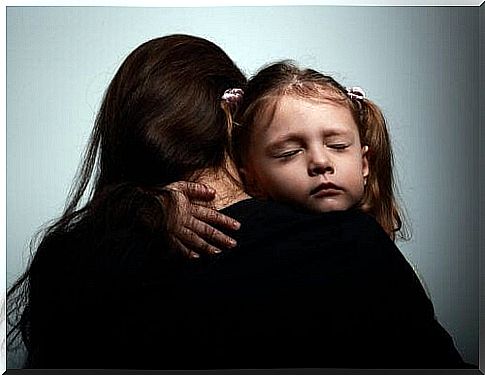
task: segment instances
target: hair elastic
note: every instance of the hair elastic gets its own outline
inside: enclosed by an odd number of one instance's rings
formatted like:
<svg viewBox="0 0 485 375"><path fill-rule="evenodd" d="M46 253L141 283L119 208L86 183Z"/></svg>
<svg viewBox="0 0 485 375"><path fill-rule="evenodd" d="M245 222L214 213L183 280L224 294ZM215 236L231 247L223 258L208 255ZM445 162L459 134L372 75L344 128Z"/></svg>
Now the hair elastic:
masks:
<svg viewBox="0 0 485 375"><path fill-rule="evenodd" d="M221 99L228 103L230 105L237 104L235 105L239 104L243 97L244 92L242 89L238 88L230 88L232 89L227 89L222 96Z"/></svg>
<svg viewBox="0 0 485 375"><path fill-rule="evenodd" d="M365 91L360 87L356 86L354 87L350 87L346 88L346 91L349 98L353 100L364 100L366 97Z"/></svg>

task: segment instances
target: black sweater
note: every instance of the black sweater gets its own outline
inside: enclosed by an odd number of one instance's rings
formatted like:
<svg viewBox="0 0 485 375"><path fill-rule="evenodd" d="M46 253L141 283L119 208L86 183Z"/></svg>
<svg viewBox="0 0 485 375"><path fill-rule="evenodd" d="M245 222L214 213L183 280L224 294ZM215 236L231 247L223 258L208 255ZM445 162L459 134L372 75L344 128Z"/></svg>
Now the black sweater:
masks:
<svg viewBox="0 0 485 375"><path fill-rule="evenodd" d="M56 368L148 368L167 369L324 367L389 368L445 368L466 367L448 335L435 319L432 305L414 272L395 245L372 218L355 210L322 214L302 213L275 203L247 199L222 211L242 222L241 230L232 234L238 241L238 247L216 256L193 261L181 260L168 251L164 236L136 220L131 212L127 220L107 226L93 220L83 220L65 235L48 237L41 246L32 275L32 331L35 349L31 358L33 367Z"/></svg>

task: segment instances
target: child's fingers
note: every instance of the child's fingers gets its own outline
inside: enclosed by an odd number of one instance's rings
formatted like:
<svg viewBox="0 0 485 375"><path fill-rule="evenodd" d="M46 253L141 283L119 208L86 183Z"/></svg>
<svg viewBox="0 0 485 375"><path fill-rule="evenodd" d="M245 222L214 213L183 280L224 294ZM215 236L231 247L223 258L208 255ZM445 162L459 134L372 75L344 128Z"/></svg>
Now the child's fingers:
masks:
<svg viewBox="0 0 485 375"><path fill-rule="evenodd" d="M193 259L199 258L201 256L195 252L186 247L180 240L174 237L173 239L172 237L172 245L176 247L176 249L186 256L187 257Z"/></svg>
<svg viewBox="0 0 485 375"><path fill-rule="evenodd" d="M213 201L209 201L195 200L190 200L190 204L193 206L200 206L215 209Z"/></svg>
<svg viewBox="0 0 485 375"><path fill-rule="evenodd" d="M198 205L191 205L191 211L193 216L203 222L213 225L215 225L223 229L226 228L226 229L237 230L239 229L241 224L236 220L217 211L211 208L206 207Z"/></svg>
<svg viewBox="0 0 485 375"><path fill-rule="evenodd" d="M193 252L202 253L213 254L217 254L221 252L221 249L218 248L209 243L196 232L192 228L184 227L179 233L177 237L186 247L190 248Z"/></svg>
<svg viewBox="0 0 485 375"><path fill-rule="evenodd" d="M191 230L197 234L201 238L221 248L232 248L236 246L237 242L229 236L220 231L208 224L193 217L188 224L187 222L186 225L189 225Z"/></svg>
<svg viewBox="0 0 485 375"><path fill-rule="evenodd" d="M178 181L173 183L166 186L165 189L169 190L176 191L183 193L189 200L196 200L209 201L215 199L215 190L212 188L204 184L192 182L182 181Z"/></svg>

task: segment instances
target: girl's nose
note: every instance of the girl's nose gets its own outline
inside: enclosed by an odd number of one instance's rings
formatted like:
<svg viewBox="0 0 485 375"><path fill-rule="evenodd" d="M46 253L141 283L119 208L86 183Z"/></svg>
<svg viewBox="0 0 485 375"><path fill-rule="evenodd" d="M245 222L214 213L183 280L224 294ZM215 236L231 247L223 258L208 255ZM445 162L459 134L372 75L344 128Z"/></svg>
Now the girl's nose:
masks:
<svg viewBox="0 0 485 375"><path fill-rule="evenodd" d="M325 173L333 174L335 169L333 164L330 158L323 152L319 152L311 155L311 157L308 163L308 172L309 176L313 177L322 174L327 174Z"/></svg>

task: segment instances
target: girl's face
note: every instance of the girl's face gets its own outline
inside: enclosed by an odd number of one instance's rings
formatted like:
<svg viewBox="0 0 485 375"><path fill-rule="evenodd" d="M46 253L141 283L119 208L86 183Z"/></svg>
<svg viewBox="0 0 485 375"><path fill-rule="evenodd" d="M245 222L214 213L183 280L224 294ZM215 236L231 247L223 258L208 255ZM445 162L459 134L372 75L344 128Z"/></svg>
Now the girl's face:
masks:
<svg viewBox="0 0 485 375"><path fill-rule="evenodd" d="M349 109L344 106L329 101L319 102L288 95L280 98L272 121L267 125L262 121L255 126L248 152L246 166L241 171L257 195L271 198L276 201L285 202L317 212L324 212L347 209L358 203L363 196L365 180L369 172L368 161L366 156L367 146L361 147L358 129Z"/></svg>

